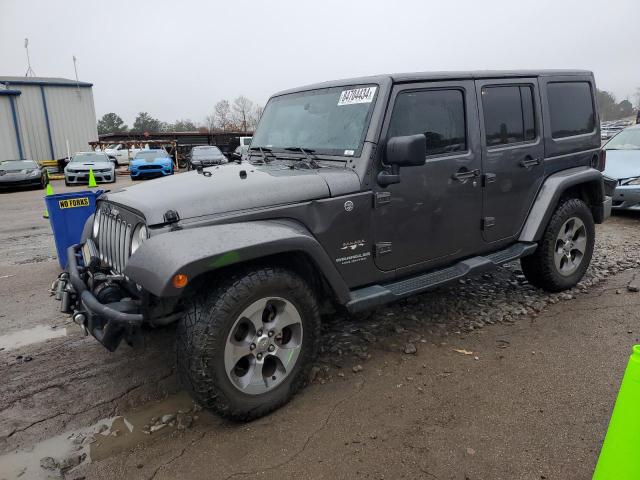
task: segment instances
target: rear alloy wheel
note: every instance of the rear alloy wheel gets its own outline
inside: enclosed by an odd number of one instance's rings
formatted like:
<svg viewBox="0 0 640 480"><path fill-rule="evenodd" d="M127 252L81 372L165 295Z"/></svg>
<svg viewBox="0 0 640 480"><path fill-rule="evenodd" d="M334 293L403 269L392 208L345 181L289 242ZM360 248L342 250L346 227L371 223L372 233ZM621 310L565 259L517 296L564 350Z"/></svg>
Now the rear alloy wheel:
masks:
<svg viewBox="0 0 640 480"><path fill-rule="evenodd" d="M595 240L595 227L592 213L584 201L574 198L562 199L550 220L537 249L534 254L521 259L521 263L524 274L531 284L549 291L556 292L571 288L581 280L589 265L593 252Z"/></svg>
<svg viewBox="0 0 640 480"><path fill-rule="evenodd" d="M556 238L554 256L556 268L561 275L566 276L570 276L580 267L581 263L584 258L587 245L587 237L586 228L582 220L577 217L570 217L561 227Z"/></svg>
<svg viewBox="0 0 640 480"><path fill-rule="evenodd" d="M181 381L199 403L225 417L245 421L262 416L286 403L305 382L317 350L320 328L320 316L314 292L302 278L293 272L278 267L265 267L240 271L215 288L205 287L191 297L178 328L177 357L178 369Z"/></svg>

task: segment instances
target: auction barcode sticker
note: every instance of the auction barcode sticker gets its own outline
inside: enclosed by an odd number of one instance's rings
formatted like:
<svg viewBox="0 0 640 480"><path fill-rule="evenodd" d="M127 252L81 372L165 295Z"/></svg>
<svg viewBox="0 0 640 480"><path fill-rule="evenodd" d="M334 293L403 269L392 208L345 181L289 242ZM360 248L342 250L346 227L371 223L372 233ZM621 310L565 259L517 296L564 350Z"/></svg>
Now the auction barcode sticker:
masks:
<svg viewBox="0 0 640 480"><path fill-rule="evenodd" d="M337 106L366 103L371 103L375 94L377 87L365 87L361 88L346 90L342 91Z"/></svg>
<svg viewBox="0 0 640 480"><path fill-rule="evenodd" d="M65 200L59 200L59 207L62 209L71 208L84 207L89 206L89 201L88 197L82 197L80 198L71 199Z"/></svg>

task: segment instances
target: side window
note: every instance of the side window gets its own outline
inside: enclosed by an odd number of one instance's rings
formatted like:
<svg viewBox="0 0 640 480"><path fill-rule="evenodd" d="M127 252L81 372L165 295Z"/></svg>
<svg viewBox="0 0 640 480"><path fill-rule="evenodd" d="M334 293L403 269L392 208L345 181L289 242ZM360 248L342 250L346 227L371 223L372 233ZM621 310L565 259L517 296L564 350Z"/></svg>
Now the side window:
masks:
<svg viewBox="0 0 640 480"><path fill-rule="evenodd" d="M595 128L595 115L590 84L586 82L553 82L548 84L547 88L552 138L563 138L578 135L592 133Z"/></svg>
<svg viewBox="0 0 640 480"><path fill-rule="evenodd" d="M427 155L435 155L467 150L466 139L464 97L462 91L455 90L432 90L401 92L396 98L390 123L388 137L425 134L427 141Z"/></svg>
<svg viewBox="0 0 640 480"><path fill-rule="evenodd" d="M532 90L531 86L491 86L483 87L481 92L484 118L486 142L486 146L496 146L522 142L532 140L536 138L534 108Z"/></svg>

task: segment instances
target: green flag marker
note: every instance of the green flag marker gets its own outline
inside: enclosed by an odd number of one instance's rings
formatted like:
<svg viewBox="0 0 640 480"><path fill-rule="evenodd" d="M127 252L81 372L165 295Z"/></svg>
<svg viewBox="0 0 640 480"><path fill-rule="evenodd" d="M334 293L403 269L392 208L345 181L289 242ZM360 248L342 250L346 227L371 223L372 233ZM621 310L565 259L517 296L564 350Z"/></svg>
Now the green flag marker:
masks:
<svg viewBox="0 0 640 480"><path fill-rule="evenodd" d="M596 468L592 480L637 480L640 476L640 345L635 345L625 372Z"/></svg>

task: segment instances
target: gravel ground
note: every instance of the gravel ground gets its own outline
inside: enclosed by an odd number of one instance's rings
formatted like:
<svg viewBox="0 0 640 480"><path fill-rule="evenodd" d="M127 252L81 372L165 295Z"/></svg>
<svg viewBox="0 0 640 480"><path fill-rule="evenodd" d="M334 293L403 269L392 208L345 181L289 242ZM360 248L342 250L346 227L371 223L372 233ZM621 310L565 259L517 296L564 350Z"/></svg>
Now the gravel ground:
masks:
<svg viewBox="0 0 640 480"><path fill-rule="evenodd" d="M90 458L101 461L83 465L74 471L88 470L88 478L112 478L118 476L175 478L176 473L162 465L181 464L179 457L198 463L186 453L202 439L215 438L229 446L215 445L220 456L215 461L225 471L238 473L238 465L231 465L238 452L257 455L261 448L251 443L252 437L271 437L281 456L292 451L286 435L305 445L298 452L300 462L331 462L331 458L309 458L301 453L311 441L321 441L316 430L342 438L345 433L339 422L365 421L353 409L356 398L378 415L369 419L393 432L393 419L387 415L398 408L418 425L421 411L437 424L413 428L404 424L405 442L429 457L424 441L425 429L446 444L460 440L461 432L446 434L449 419L469 416L468 406L459 404L460 386L423 382L419 403L386 387L411 383L424 368L439 379L449 378L449 368L456 372L456 384L473 386L478 401L497 405L511 400L481 389L472 369L459 362L484 360L474 347L464 345L485 340L499 352L510 351L515 344L524 344L535 327L537 351L554 344L553 362L540 366L547 376L563 373L560 342L605 344L610 350L593 357L593 371L610 356L617 358L616 368L620 369L627 352L628 335L615 344L599 336L613 328L617 319L593 319L587 331L557 330L550 316L565 316L572 327L587 314L583 304L608 291L607 302L631 302L626 317L637 321L632 294L626 287L632 273L623 271L640 267L638 215L617 215L598 228L594 260L585 278L573 291L550 295L527 284L517 262L483 275L357 316L332 315L324 318L321 353L310 380L314 385L277 413L246 427L229 424L203 412L193 428L174 439L171 429L162 427L163 436L140 437L101 456L93 452ZM91 426L102 419L154 409L159 415L179 413L173 402L157 405L153 402L180 392L174 369L173 328L148 332L143 349L133 350L124 346L112 355L95 342L70 329L65 336L0 352L0 455L32 448L43 440ZM1 197L6 207L0 214L0 248L12 254L0 258L0 336L39 327L68 328L68 320L57 312L57 304L46 291L57 270L50 239L43 230L40 192L21 192ZM590 401L599 409L590 421L598 426L585 450L592 463L603 432L617 378L604 371L594 381L603 397ZM498 452L469 478L542 478L538 476L504 477L494 475L501 462ZM439 478L464 478L456 466L437 457ZM378 450L361 447L371 458L361 461L370 467L378 454L385 458L388 466L398 467L396 458ZM506 369L500 374L511 378L514 390L502 393L509 396L528 387L519 383L522 371ZM551 438L547 447L538 452L542 462L552 462L553 450L565 440ZM483 425L490 445L499 450L500 440L490 434L491 425ZM402 471L409 478L432 478L412 467ZM542 421L549 434L558 418L545 417ZM518 462L509 468L536 472L535 468ZM623 330L637 337L640 326L631 325ZM567 376L564 381L578 389L578 377ZM550 329L536 329L537 318L550 324ZM546 401L570 405L572 400L561 397ZM150 418L141 422L140 427L160 426ZM330 439L317 447L330 455ZM463 458L472 457L477 445L463 451ZM343 478L340 472L329 469L326 477ZM381 468L386 478L393 478L393 469ZM455 475L441 475L446 464ZM369 478L383 478L366 467ZM382 394L378 398L371 386L378 385ZM486 407L483 419L496 414ZM554 408L540 400L542 411ZM318 469L309 477L324 478ZM535 364L527 356L523 368ZM381 378L387 378L390 384L377 385ZM500 361L484 368L500 368ZM515 411L513 417L500 420L517 422ZM506 440L517 441L515 431ZM213 478L194 473L192 478ZM350 448L359 448L348 437ZM264 457L253 466L264 465ZM349 470L356 477L357 467ZM430 444L431 454L438 448ZM543 383L540 390L551 388Z"/></svg>

